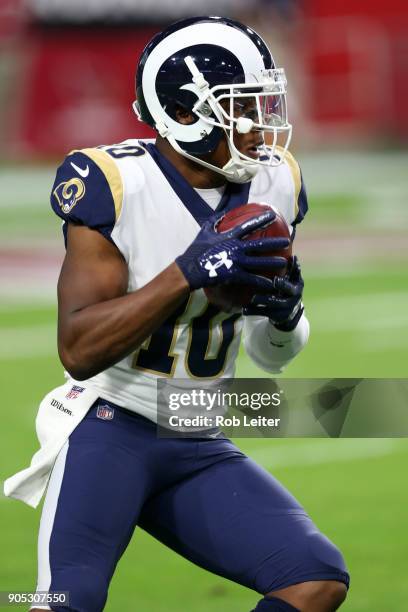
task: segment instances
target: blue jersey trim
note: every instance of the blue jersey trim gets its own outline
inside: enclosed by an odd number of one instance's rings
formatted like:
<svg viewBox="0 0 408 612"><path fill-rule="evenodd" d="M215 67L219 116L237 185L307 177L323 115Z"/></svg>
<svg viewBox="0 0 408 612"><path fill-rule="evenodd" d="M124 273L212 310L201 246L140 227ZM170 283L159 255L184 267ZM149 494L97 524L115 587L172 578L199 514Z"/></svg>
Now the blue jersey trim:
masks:
<svg viewBox="0 0 408 612"><path fill-rule="evenodd" d="M302 172L301 175L301 189L299 193L298 200L298 213L295 219L292 224L294 227L298 224L302 222L307 212L309 207L308 205L308 201L306 189L303 179Z"/></svg>
<svg viewBox="0 0 408 612"><path fill-rule="evenodd" d="M214 215L214 211L203 199L180 173L170 161L158 151L157 147L152 143L143 144L160 169L172 188L195 220L201 225L210 217ZM248 202L250 183L240 184L228 183L220 203L215 212L230 210Z"/></svg>
<svg viewBox="0 0 408 612"><path fill-rule="evenodd" d="M220 203L217 208L216 212L222 211L226 212L232 209L236 208L240 206L248 203L249 194L251 183L238 184L229 182L228 181L227 186Z"/></svg>

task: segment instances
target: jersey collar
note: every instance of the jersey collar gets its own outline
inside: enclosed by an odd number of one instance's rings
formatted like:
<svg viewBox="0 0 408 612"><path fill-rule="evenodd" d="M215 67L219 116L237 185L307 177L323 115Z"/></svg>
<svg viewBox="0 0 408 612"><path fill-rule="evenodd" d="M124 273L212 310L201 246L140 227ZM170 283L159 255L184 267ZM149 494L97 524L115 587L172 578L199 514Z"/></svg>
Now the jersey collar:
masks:
<svg viewBox="0 0 408 612"><path fill-rule="evenodd" d="M230 210L248 202L249 191L251 183L239 184L228 182L225 191L219 204L215 211L210 207L188 182L168 159L158 151L157 147L152 143L144 143L145 147L181 201L200 226L211 216L218 212Z"/></svg>

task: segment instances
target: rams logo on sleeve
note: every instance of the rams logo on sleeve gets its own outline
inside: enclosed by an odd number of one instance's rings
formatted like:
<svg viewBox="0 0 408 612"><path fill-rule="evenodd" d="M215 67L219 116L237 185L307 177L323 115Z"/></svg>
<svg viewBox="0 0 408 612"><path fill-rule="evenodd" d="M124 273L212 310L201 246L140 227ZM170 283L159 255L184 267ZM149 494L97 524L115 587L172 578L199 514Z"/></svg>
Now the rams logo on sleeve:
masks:
<svg viewBox="0 0 408 612"><path fill-rule="evenodd" d="M84 195L86 190L84 183L81 179L76 177L61 183L54 189L53 194L57 200L61 209L64 214L68 214L75 206Z"/></svg>

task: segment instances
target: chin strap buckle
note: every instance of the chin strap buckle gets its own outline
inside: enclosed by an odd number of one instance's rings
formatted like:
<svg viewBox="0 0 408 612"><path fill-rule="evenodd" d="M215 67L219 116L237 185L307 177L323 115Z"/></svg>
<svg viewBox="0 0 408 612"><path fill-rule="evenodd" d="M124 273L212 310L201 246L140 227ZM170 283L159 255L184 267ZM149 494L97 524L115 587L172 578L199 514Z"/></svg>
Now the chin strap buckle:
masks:
<svg viewBox="0 0 408 612"><path fill-rule="evenodd" d="M164 138L168 138L166 137L171 133L169 129L166 124L162 121L159 121L155 123L155 127L160 136Z"/></svg>

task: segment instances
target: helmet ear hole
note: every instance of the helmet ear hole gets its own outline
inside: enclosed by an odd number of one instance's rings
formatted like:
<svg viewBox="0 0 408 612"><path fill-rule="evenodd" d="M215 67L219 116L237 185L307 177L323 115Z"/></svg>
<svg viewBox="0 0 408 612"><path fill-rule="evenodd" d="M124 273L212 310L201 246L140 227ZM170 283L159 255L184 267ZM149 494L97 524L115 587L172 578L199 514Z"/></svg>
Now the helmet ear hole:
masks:
<svg viewBox="0 0 408 612"><path fill-rule="evenodd" d="M198 117L189 110L185 108L180 104L176 104L174 111L175 118L178 123L185 125L190 125L198 121Z"/></svg>

